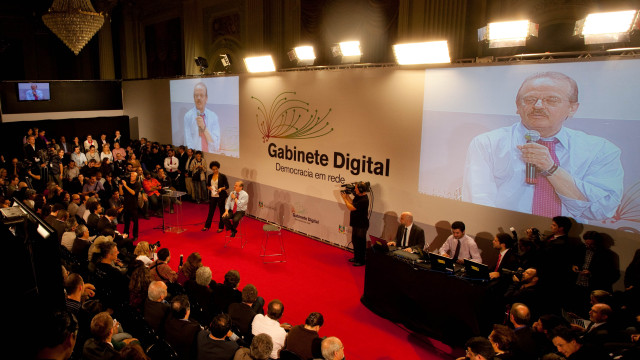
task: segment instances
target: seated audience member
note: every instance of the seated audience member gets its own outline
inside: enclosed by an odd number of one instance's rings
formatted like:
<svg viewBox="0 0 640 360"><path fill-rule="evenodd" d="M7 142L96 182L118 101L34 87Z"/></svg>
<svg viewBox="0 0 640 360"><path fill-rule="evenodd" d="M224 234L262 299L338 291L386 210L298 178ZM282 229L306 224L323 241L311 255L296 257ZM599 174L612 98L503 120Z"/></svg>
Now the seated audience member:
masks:
<svg viewBox="0 0 640 360"><path fill-rule="evenodd" d="M267 360L269 359L273 349L273 343L271 337L267 334L260 334L254 337L249 348L242 347L238 349L234 356L233 360Z"/></svg>
<svg viewBox="0 0 640 360"><path fill-rule="evenodd" d="M171 301L170 313L165 323L164 330L164 335L165 339L177 353L180 359L186 360L195 358L197 347L197 335L202 329L198 322L189 320L190 312L190 304L187 295L177 295Z"/></svg>
<svg viewBox="0 0 640 360"><path fill-rule="evenodd" d="M509 318L510 323L513 325L516 338L516 342L515 353L517 358L525 360L533 360L538 358L537 346L530 326L531 314L528 307L524 304L520 303L514 303L511 307Z"/></svg>
<svg viewBox="0 0 640 360"><path fill-rule="evenodd" d="M608 356L601 348L587 344L583 344L579 338L580 336L580 330L562 327L558 327L552 332L550 336L554 345L557 349L557 351L564 355L567 360L598 359L607 359Z"/></svg>
<svg viewBox="0 0 640 360"><path fill-rule="evenodd" d="M585 330L581 337L583 343L588 343L596 346L601 347L606 343L618 340L617 332L610 320L611 316L613 312L610 306L606 304L594 304L589 312L589 318L591 322Z"/></svg>
<svg viewBox="0 0 640 360"><path fill-rule="evenodd" d="M200 254L196 252L190 254L187 258L185 263L181 266L178 272L178 276L177 281L180 285L184 286L187 280L195 280L196 272L198 268L202 266L202 259Z"/></svg>
<svg viewBox="0 0 640 360"><path fill-rule="evenodd" d="M235 326L239 332L238 336L239 336L249 343L251 342L251 324L254 318L257 314L252 307L258 298L258 292L256 287L250 283L244 286L242 293L242 303L232 303L229 307L229 314Z"/></svg>
<svg viewBox="0 0 640 360"><path fill-rule="evenodd" d="M136 343L137 342L132 342L123 347L120 351L120 355L122 360L151 360L145 353L140 344Z"/></svg>
<svg viewBox="0 0 640 360"><path fill-rule="evenodd" d="M552 331L558 327L569 328L570 326L569 322L560 316L553 314L546 314L539 317L539 319L532 325L533 335L534 338L538 347L538 351L543 354L549 353L554 351L554 345L552 342Z"/></svg>
<svg viewBox="0 0 640 360"><path fill-rule="evenodd" d="M344 351L344 347L341 341L336 337L327 337L322 341L321 346L321 350L322 356L324 360L341 360L345 358Z"/></svg>
<svg viewBox="0 0 640 360"><path fill-rule="evenodd" d="M151 259L152 255L152 254L149 243L145 241L140 241L136 246L136 247L134 251L134 255L136 255L136 260L140 261L147 267L151 266L153 264L153 260Z"/></svg>
<svg viewBox="0 0 640 360"><path fill-rule="evenodd" d="M516 343L516 337L514 331L506 326L497 324L495 324L491 333L488 338L492 346L495 353L495 358L500 359L517 359L517 358L514 352L514 347Z"/></svg>
<svg viewBox="0 0 640 360"><path fill-rule="evenodd" d="M85 154L88 162L92 162L90 161L93 160L97 163L99 163L101 162L99 153L96 149L96 147L92 145L92 146L89 147L89 151Z"/></svg>
<svg viewBox="0 0 640 360"><path fill-rule="evenodd" d="M488 339L481 337L473 337L467 341L465 345L466 351L466 357L461 357L456 360L494 360L495 352L491 343Z"/></svg>
<svg viewBox="0 0 640 360"><path fill-rule="evenodd" d="M321 326L323 326L324 320L322 314L317 312L312 312L305 321L305 324L294 326L289 332L285 341L284 349L291 351L304 359L312 359L315 357L313 345L316 344L319 337L318 333Z"/></svg>
<svg viewBox="0 0 640 360"><path fill-rule="evenodd" d="M500 278L506 280L506 286L510 284L511 277L509 276L502 277L502 270L507 269L515 272L518 269L519 265L518 255L516 251L512 249L513 243L513 238L510 234L500 233L494 237L493 244L493 248L498 251L498 258L496 264L489 269L494 270L489 274L491 279L496 279Z"/></svg>
<svg viewBox="0 0 640 360"><path fill-rule="evenodd" d="M112 344L114 334L117 334L118 330L118 323L114 321L108 312L101 312L93 317L90 327L93 337L86 341L83 348L83 359L92 360L98 360L121 359L118 348L122 348L126 344L130 343L136 339L131 338L123 340L123 344Z"/></svg>
<svg viewBox="0 0 640 360"><path fill-rule="evenodd" d="M149 208L154 211L154 215L158 217L162 217L162 210L161 195L159 191L162 189L160 182L156 179L152 177L151 173L148 171L144 171L144 179L142 183L144 191L147 196L149 203Z"/></svg>
<svg viewBox="0 0 640 360"><path fill-rule="evenodd" d="M200 331L197 336L197 360L232 360L239 347L235 341L227 340L232 335L231 328L231 320L227 314L218 314L212 321L209 330Z"/></svg>
<svg viewBox="0 0 640 360"><path fill-rule="evenodd" d="M258 314L254 318L251 327L253 336L260 334L265 333L271 336L273 343L273 348L271 356L272 359L279 359L279 351L283 348L287 334L285 330L281 325L279 321L283 314L284 310L284 304L279 300L274 298L268 305L267 315Z"/></svg>
<svg viewBox="0 0 640 360"><path fill-rule="evenodd" d="M98 242L99 238L95 241L99 243L98 247L97 260L94 255L95 270L94 274L96 287L98 291L96 295L106 307L115 309L128 301L128 288L129 280L123 273L122 269L115 266L116 264L121 267L122 263L118 259L119 252L115 243L108 238L107 240Z"/></svg>
<svg viewBox="0 0 640 360"><path fill-rule="evenodd" d="M454 259L457 263L462 264L464 263L464 259L469 259L481 263L482 259L477 245L474 239L465 234L465 224L460 221L456 221L451 224L452 233L441 247L439 250L440 255L449 257Z"/></svg>
<svg viewBox="0 0 640 360"><path fill-rule="evenodd" d="M149 286L152 282L150 273L148 268L141 263L136 266L131 275L131 278L129 284L129 302L132 307L141 311L148 295Z"/></svg>
<svg viewBox="0 0 640 360"><path fill-rule="evenodd" d="M75 148L74 146L74 151L71 155L71 161L72 161L76 164L78 168L82 168L87 162L87 160L86 155L82 152L80 147L76 146Z"/></svg>
<svg viewBox="0 0 640 360"><path fill-rule="evenodd" d="M541 297L538 285L539 279L535 268L529 268L522 273L521 279L514 274L512 278L513 283L508 288L504 295L506 304L523 303L528 306L535 318L539 313Z"/></svg>
<svg viewBox="0 0 640 360"><path fill-rule="evenodd" d="M87 259L89 249L92 243L92 238L90 235L88 228L84 225L78 225L76 228L74 241L72 246L71 253L83 259Z"/></svg>
<svg viewBox="0 0 640 360"><path fill-rule="evenodd" d="M38 329L41 335L36 338L36 359L48 359L65 360L70 358L73 352L76 342L78 328L78 324L74 316L66 311L51 314L43 319L39 325Z"/></svg>
<svg viewBox="0 0 640 360"><path fill-rule="evenodd" d="M224 284L217 284L213 292L213 302L219 312L228 313L229 305L233 303L238 303L242 302L242 293L237 289L240 279L240 275L238 271L234 270L230 270L225 275Z"/></svg>
<svg viewBox="0 0 640 360"><path fill-rule="evenodd" d="M185 289L191 301L192 305L195 305L199 312L195 313L191 316L202 324L209 324L216 313L213 304L213 290L216 286L216 282L212 278L212 272L210 268L202 265L196 272L196 276L195 280L188 280L185 284Z"/></svg>
<svg viewBox="0 0 640 360"><path fill-rule="evenodd" d="M87 207L90 213L87 219L87 226L89 230L92 235L98 235L98 231L97 228L103 209L99 202L95 201L90 203Z"/></svg>
<svg viewBox="0 0 640 360"><path fill-rule="evenodd" d="M78 347L80 351L85 341L91 336L90 329L90 325L92 316L88 311L83 308L83 296L86 292L89 296L93 296L95 288L90 284L85 284L81 276L77 274L69 274L64 281L64 287L66 295L66 307L67 311L75 316L78 322L78 330L77 339L79 342Z"/></svg>
<svg viewBox="0 0 640 360"><path fill-rule="evenodd" d="M167 287L165 283L161 281L154 281L149 285L148 292L148 297L144 305L144 310L143 312L145 320L154 331L159 334L162 329L163 329L165 320L169 310L169 304L164 300L167 296Z"/></svg>
<svg viewBox="0 0 640 360"><path fill-rule="evenodd" d="M157 256L159 258L150 265L151 276L154 281L163 281L166 283L172 283L176 281L178 276L176 272L172 270L168 264L171 258L169 249L163 248L158 251Z"/></svg>
<svg viewBox="0 0 640 360"><path fill-rule="evenodd" d="M61 244L71 252L76 238L76 234L75 231L78 226L78 224L75 218L68 218L65 224L65 230L62 236L61 240Z"/></svg>

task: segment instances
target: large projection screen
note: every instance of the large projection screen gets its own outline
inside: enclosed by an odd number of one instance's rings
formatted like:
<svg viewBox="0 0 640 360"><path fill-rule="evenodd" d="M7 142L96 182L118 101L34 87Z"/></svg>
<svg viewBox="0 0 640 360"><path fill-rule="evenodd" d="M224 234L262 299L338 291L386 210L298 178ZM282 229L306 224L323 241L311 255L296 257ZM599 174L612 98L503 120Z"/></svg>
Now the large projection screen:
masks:
<svg viewBox="0 0 640 360"><path fill-rule="evenodd" d="M640 230L640 169L638 155L640 148L640 103L637 99L640 60L576 63L536 64L439 69L426 69L419 181L419 193L526 213L546 216L565 215L585 223L635 232ZM526 165L521 148L527 141L523 134L533 127L550 134L559 129L555 135L546 138L554 143L555 151L540 152L540 147L534 148L536 160L549 165L542 157L549 156L559 169L547 178L547 183L557 195L556 204L555 211L538 212L544 197L541 183L530 185L525 182ZM578 102L572 101L572 86L563 76L574 79L578 89ZM536 74L554 72L525 82L518 99L517 94L526 79Z"/></svg>
<svg viewBox="0 0 640 360"><path fill-rule="evenodd" d="M174 80L170 81L171 123L172 131L172 143L208 153L224 155L239 158L239 78L235 76L223 77Z"/></svg>

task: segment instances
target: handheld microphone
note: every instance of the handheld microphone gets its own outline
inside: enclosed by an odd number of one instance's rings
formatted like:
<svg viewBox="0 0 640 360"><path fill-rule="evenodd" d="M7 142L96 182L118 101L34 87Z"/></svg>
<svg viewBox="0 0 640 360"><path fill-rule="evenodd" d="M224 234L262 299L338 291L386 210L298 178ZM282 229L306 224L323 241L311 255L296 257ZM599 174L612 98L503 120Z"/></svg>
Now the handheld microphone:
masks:
<svg viewBox="0 0 640 360"><path fill-rule="evenodd" d="M179 264L180 268L183 264L183 254L180 255L180 260Z"/></svg>
<svg viewBox="0 0 640 360"><path fill-rule="evenodd" d="M526 178L526 184L536 184L536 167L534 164L527 162L526 165L526 170L525 174ZM535 143L540 139L540 135L538 131L534 130L528 130L524 136L528 143Z"/></svg>

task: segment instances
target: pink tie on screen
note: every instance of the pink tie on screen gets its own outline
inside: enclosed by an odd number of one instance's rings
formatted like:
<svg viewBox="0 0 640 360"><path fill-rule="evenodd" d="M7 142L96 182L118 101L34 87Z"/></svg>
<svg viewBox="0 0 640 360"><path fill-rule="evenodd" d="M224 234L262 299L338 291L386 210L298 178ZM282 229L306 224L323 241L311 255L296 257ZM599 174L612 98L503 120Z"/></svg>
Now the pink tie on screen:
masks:
<svg viewBox="0 0 640 360"><path fill-rule="evenodd" d="M200 134L201 140L202 151L207 151L208 149L208 144L204 131ZM205 114L203 113L198 116L201 116L205 125L205 128L206 130Z"/></svg>
<svg viewBox="0 0 640 360"><path fill-rule="evenodd" d="M537 182L535 185L533 199L532 214L548 217L560 216L562 212L562 203L554 188L546 177L542 175L538 172L536 176ZM548 148L551 156L555 164L559 164L555 149L558 140L554 138L552 141L539 140L536 142Z"/></svg>

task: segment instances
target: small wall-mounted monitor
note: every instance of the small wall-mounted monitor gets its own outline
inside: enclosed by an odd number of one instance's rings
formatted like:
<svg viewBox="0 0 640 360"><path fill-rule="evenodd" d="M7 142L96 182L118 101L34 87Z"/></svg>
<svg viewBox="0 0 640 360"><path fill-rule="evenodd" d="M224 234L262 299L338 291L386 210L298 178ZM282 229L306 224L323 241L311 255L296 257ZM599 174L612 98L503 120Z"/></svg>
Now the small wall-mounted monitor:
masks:
<svg viewBox="0 0 640 360"><path fill-rule="evenodd" d="M49 83L37 82L26 82L24 83L17 83L18 101L34 101L51 100Z"/></svg>

